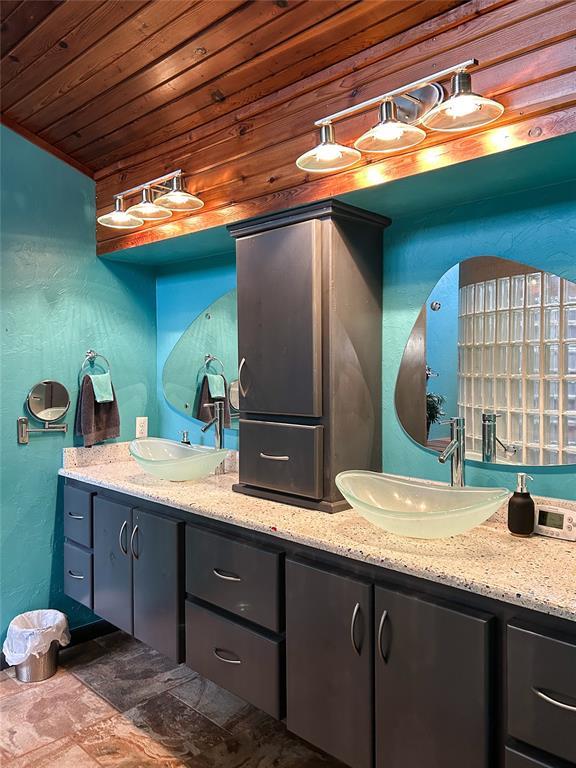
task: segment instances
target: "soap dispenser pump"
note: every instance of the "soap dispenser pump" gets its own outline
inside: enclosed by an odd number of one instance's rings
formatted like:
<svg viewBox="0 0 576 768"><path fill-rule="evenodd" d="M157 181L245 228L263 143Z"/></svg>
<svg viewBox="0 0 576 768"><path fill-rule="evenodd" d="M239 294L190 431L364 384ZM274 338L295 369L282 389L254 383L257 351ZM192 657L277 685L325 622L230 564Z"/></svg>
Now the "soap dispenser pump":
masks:
<svg viewBox="0 0 576 768"><path fill-rule="evenodd" d="M520 537L528 537L532 535L534 531L535 521L535 505L533 500L527 487L527 480L533 480L533 478L525 473L521 472L517 474L517 486L516 490L511 497L508 504L508 528L511 534Z"/></svg>

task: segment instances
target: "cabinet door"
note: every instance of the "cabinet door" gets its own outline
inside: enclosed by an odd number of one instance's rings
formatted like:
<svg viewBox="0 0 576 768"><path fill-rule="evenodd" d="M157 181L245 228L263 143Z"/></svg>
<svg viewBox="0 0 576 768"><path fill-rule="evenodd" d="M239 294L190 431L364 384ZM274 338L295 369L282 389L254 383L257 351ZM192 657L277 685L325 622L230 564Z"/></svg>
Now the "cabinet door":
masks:
<svg viewBox="0 0 576 768"><path fill-rule="evenodd" d="M355 578L343 576L289 560L286 569L286 629L287 727L296 734L354 768L370 768L372 764L372 699L373 677L372 648L372 586Z"/></svg>
<svg viewBox="0 0 576 768"><path fill-rule="evenodd" d="M179 539L183 524L139 509L133 509L133 529L130 545L133 562L133 586L134 636L156 650L176 661L180 661L183 620L182 579L179 572Z"/></svg>
<svg viewBox="0 0 576 768"><path fill-rule="evenodd" d="M311 220L239 239L237 243L237 269L240 397L240 411L284 415L321 416L321 221Z"/></svg>
<svg viewBox="0 0 576 768"><path fill-rule="evenodd" d="M94 600L94 612L114 625L130 634L133 630L132 605L132 566L129 548L130 532L132 528L132 508L96 496L93 506L94 574L93 578Z"/></svg>
<svg viewBox="0 0 576 768"><path fill-rule="evenodd" d="M375 699L376 751L376 768L399 766L403 768L488 768L491 764L489 722L490 616L430 602L411 595L375 587L376 679Z"/></svg>

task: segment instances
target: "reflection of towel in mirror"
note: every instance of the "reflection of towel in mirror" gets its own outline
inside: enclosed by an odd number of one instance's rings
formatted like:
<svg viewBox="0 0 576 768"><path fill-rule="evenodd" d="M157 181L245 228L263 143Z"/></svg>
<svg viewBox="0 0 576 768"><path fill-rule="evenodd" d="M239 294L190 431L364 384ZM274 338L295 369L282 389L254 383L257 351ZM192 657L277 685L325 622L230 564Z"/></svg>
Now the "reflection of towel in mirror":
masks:
<svg viewBox="0 0 576 768"><path fill-rule="evenodd" d="M218 401L224 401L224 426L228 429L231 425L230 410L227 392L227 383L225 378L220 374L206 374L202 380L196 416L202 422L207 423L211 421L214 416L213 402ZM223 386L219 386L216 381L210 381L210 378L215 379L220 378ZM219 396L213 396L212 392L223 393Z"/></svg>
<svg viewBox="0 0 576 768"><path fill-rule="evenodd" d="M120 431L120 422L118 406L113 386L112 391L114 399L110 402L98 403L96 400L92 381L90 375L85 375L82 381L77 404L75 420L75 434L84 437L84 447L90 447L99 442L109 439L119 437Z"/></svg>

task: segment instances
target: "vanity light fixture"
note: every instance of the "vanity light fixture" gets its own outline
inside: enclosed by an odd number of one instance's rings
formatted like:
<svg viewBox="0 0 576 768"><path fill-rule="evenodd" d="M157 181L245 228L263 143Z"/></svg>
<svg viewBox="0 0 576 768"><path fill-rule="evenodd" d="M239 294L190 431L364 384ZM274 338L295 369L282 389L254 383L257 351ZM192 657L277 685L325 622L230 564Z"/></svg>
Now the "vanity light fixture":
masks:
<svg viewBox="0 0 576 768"><path fill-rule="evenodd" d="M155 204L164 207L176 212L181 211L188 211L197 210L203 207L204 203L196 196L187 192L182 189L182 177L179 175L173 177L171 183L171 190L161 195L155 199Z"/></svg>
<svg viewBox="0 0 576 768"><path fill-rule="evenodd" d="M314 173L319 173L340 170L351 166L360 160L362 154L356 149L339 144L335 140L335 133L334 126L330 123L320 124L320 142L316 147L300 156L296 162L297 166L303 170Z"/></svg>
<svg viewBox="0 0 576 768"><path fill-rule="evenodd" d="M178 169L162 176L118 193L114 195L115 207L114 211L98 217L98 223L108 227L123 229L132 229L141 226L148 221L159 221L170 218L173 212L182 212L198 210L204 206L203 201L195 195L189 193L183 188L182 177L182 170ZM124 199L137 195L141 195L141 200L124 211Z"/></svg>
<svg viewBox="0 0 576 768"><path fill-rule="evenodd" d="M353 145L359 150L371 153L387 153L410 148L422 142L427 135L420 127L398 120L396 103L392 100L388 99L380 104L379 108L380 122L362 135Z"/></svg>
<svg viewBox="0 0 576 768"><path fill-rule="evenodd" d="M471 84L471 77L467 70L478 65L477 59L470 59L320 119L314 123L321 130L321 141L319 145L300 156L296 161L296 165L303 170L316 173L343 170L360 160L360 152L378 154L406 150L420 143L427 135L420 125L435 131L464 131L485 125L497 119L504 112L504 107L498 102L474 93ZM356 140L353 148L336 143L334 136L334 123L378 106L379 122ZM443 88L438 81L452 75L452 93L447 99Z"/></svg>
<svg viewBox="0 0 576 768"><path fill-rule="evenodd" d="M142 198L140 202L131 206L126 212L146 221L162 220L171 217L172 213L169 209L157 204L151 200L151 194L149 186L142 189Z"/></svg>
<svg viewBox="0 0 576 768"><path fill-rule="evenodd" d="M113 211L101 216L97 218L98 223L108 227L119 229L133 229L143 225L144 223L143 219L136 216L124 210L123 205L123 196L115 196L115 207Z"/></svg>
<svg viewBox="0 0 576 768"><path fill-rule="evenodd" d="M452 94L445 102L439 104L423 117L422 123L431 130L453 132L462 131L482 126L495 120L503 114L504 108L499 102L473 93L470 74L465 71L459 71L452 78L451 84Z"/></svg>

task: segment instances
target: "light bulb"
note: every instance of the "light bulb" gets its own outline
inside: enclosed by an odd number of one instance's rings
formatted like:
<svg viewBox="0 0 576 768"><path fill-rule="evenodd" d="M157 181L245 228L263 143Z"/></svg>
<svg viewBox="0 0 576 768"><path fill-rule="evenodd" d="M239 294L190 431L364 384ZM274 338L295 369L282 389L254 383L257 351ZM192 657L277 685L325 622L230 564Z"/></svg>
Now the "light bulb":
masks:
<svg viewBox="0 0 576 768"><path fill-rule="evenodd" d="M378 154L399 151L411 148L423 141L426 135L424 131L418 127L398 120L396 114L396 106L393 101L388 100L380 104L379 111L380 119L379 123L367 131L353 144L359 151Z"/></svg>
<svg viewBox="0 0 576 768"><path fill-rule="evenodd" d="M97 218L98 223L104 226L117 229L133 229L143 225L144 223L143 219L123 210L123 199L120 197L115 197L115 209L107 214L101 216Z"/></svg>
<svg viewBox="0 0 576 768"><path fill-rule="evenodd" d="M450 99L446 104L446 113L455 118L467 116L481 109L478 97L472 94L461 94Z"/></svg>
<svg viewBox="0 0 576 768"><path fill-rule="evenodd" d="M319 173L341 170L351 166L357 162L361 156L360 152L353 148L336 143L333 126L329 124L320 126L321 143L302 155L297 159L296 164L299 168L308 172Z"/></svg>

